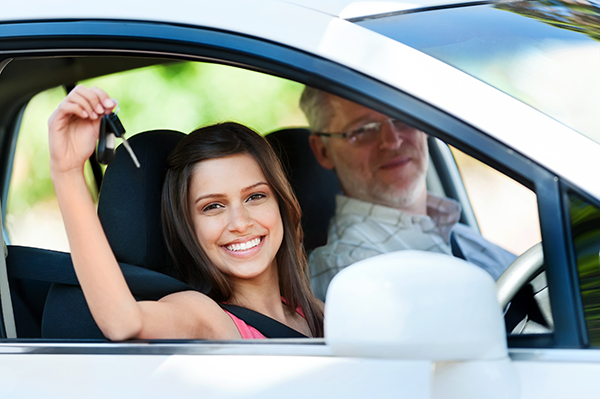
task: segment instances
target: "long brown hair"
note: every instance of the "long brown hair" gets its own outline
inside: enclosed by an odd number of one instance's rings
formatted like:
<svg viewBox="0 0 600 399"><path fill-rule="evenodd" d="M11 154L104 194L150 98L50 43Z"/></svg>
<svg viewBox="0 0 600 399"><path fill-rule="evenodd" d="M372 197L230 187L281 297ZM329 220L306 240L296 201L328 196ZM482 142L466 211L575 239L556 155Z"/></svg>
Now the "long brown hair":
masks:
<svg viewBox="0 0 600 399"><path fill-rule="evenodd" d="M277 157L266 140L256 132L240 124L229 122L197 129L182 140L171 154L167 162L167 169L162 194L162 218L167 247L181 276L190 284L201 290L217 302L226 302L232 296L232 285L228 277L219 270L210 260L198 242L194 230L188 203L188 191L194 168L198 163L206 160L239 154L250 154L259 165L269 184L276 193L284 229L283 241L276 255L279 279L279 288L289 310L293 312L299 306L303 311L313 336L323 337L323 309L312 293L308 279L308 267L302 242L303 236L301 225L301 209Z"/></svg>

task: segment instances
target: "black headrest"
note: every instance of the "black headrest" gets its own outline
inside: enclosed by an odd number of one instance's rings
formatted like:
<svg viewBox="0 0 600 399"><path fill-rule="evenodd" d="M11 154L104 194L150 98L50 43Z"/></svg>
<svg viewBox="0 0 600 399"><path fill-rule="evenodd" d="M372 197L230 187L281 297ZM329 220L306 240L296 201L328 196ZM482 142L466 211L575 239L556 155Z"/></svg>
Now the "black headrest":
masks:
<svg viewBox="0 0 600 399"><path fill-rule="evenodd" d="M335 197L341 190L335 172L323 168L317 161L310 147L309 140L310 130L302 128L281 129L265 136L281 160L292 187L297 197L303 212L302 223L305 237L304 244L307 251L326 244L329 221L335 212Z"/></svg>
<svg viewBox="0 0 600 399"><path fill-rule="evenodd" d="M123 145L118 146L114 159L106 170L99 197L98 214L109 242L118 261L173 275L172 263L166 249L162 232L160 207L162 179L168 155L185 135L180 132L168 130L157 130L136 134L128 140L142 166L138 170Z"/></svg>

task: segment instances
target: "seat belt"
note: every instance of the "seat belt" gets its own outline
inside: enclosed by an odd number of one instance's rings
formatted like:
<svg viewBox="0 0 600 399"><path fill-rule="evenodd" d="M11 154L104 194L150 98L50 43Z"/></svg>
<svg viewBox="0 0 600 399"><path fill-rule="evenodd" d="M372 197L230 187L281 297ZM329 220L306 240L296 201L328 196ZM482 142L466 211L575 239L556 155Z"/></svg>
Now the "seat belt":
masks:
<svg viewBox="0 0 600 399"><path fill-rule="evenodd" d="M3 236L3 229L2 216L0 211L0 238L2 238L2 250L0 254L0 298L4 329L6 333L6 338L17 338L15 321L12 304L6 263L7 249Z"/></svg>
<svg viewBox="0 0 600 399"><path fill-rule="evenodd" d="M267 338L308 338L308 337L278 321L253 310L235 305L227 304L219 304L221 307L229 312L257 330Z"/></svg>

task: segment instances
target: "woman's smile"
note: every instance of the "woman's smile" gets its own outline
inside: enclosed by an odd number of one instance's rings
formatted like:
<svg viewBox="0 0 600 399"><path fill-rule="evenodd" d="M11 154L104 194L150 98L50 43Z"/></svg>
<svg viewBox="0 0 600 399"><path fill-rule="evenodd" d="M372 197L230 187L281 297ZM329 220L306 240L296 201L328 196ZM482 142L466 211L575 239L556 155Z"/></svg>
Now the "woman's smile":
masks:
<svg viewBox="0 0 600 399"><path fill-rule="evenodd" d="M247 241L231 243L223 246L227 251L237 253L241 255L247 255L250 253L256 253L252 250L259 250L264 237L256 237L258 238L251 239Z"/></svg>

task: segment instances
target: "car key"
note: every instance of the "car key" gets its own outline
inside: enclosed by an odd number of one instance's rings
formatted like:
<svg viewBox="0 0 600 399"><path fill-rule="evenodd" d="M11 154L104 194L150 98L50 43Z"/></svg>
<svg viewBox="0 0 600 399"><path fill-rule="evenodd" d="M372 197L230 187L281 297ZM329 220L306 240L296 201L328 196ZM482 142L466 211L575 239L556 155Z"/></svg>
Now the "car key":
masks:
<svg viewBox="0 0 600 399"><path fill-rule="evenodd" d="M116 112L103 116L101 122L99 139L97 151L97 158L99 163L108 165L114 157L115 151L115 137L121 138L126 149L137 168L141 166L133 150L125 137L125 130Z"/></svg>

